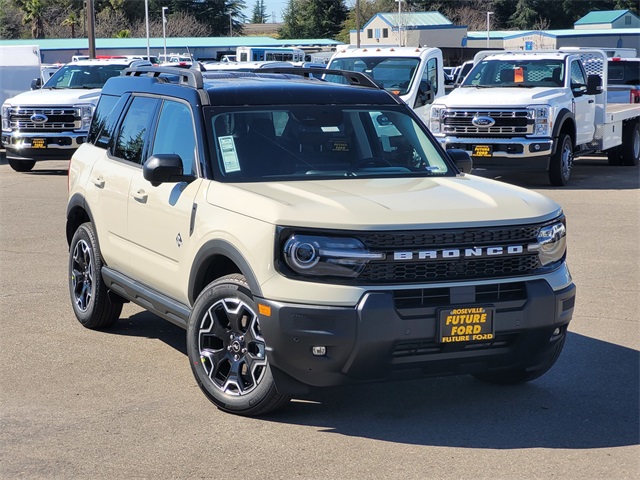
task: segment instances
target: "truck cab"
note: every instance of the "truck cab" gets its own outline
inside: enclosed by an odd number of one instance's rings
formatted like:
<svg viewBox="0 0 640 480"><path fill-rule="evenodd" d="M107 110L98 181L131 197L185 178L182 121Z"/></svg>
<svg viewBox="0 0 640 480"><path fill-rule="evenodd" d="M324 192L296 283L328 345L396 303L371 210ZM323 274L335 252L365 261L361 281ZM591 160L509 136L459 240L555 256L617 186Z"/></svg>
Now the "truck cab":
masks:
<svg viewBox="0 0 640 480"><path fill-rule="evenodd" d="M364 48L342 48L335 53L329 62L328 69L346 70L360 72L368 75L382 88L397 95L417 113L422 116L436 99L445 95L445 81L442 51L436 48L390 47L368 47ZM326 75L325 80L340 83L346 83L345 78L337 75Z"/></svg>

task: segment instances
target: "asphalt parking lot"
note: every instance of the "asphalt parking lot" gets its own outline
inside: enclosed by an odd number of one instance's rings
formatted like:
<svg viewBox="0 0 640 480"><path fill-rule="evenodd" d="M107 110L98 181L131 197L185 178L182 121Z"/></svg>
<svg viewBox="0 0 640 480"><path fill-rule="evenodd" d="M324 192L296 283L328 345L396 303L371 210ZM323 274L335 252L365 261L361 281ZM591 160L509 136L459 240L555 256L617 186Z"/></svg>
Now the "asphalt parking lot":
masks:
<svg viewBox="0 0 640 480"><path fill-rule="evenodd" d="M640 177L638 167L609 167L605 158L580 158L574 170L570 187L550 188L545 175L512 175L501 179L550 196L562 205L568 218L570 268L579 292L566 347L555 368L537 381L515 388L488 386L469 377L452 377L343 388L295 400L286 410L261 418L242 418L219 412L199 390L189 369L183 331L132 305L126 305L120 323L105 333L83 329L72 314L67 288L67 247L64 231L67 188L66 162L43 162L28 174L17 173L0 160L0 357L0 477L8 479L236 478L389 479L494 478L633 479L640 477L640 379L640 272Z"/></svg>

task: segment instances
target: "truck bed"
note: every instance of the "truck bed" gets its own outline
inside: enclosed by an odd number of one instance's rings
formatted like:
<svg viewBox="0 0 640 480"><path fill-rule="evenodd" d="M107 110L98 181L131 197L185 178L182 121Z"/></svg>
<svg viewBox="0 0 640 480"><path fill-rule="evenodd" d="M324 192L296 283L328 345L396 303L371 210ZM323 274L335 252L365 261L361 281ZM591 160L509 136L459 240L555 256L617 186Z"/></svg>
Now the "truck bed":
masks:
<svg viewBox="0 0 640 480"><path fill-rule="evenodd" d="M632 118L636 117L640 117L640 104L607 104L606 108L605 117L605 124L613 123L626 120Z"/></svg>

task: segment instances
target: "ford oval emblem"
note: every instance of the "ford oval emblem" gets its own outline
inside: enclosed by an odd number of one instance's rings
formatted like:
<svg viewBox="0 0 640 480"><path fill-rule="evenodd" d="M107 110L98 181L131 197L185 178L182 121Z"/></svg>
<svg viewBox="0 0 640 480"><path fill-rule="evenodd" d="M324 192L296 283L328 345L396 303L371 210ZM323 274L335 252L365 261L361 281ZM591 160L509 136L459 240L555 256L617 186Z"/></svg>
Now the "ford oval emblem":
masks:
<svg viewBox="0 0 640 480"><path fill-rule="evenodd" d="M490 127L494 125L496 121L492 118L487 116L476 116L472 119L471 123L475 126L480 127Z"/></svg>
<svg viewBox="0 0 640 480"><path fill-rule="evenodd" d="M46 115L37 113L30 116L30 120L34 123L40 124L45 123L48 121L48 117Z"/></svg>

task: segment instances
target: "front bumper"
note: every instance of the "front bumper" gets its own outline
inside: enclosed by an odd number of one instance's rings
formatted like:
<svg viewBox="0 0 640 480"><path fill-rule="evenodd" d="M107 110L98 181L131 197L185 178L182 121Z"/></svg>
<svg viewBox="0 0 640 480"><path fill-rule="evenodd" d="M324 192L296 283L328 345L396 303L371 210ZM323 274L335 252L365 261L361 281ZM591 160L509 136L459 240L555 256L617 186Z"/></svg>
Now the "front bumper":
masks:
<svg viewBox="0 0 640 480"><path fill-rule="evenodd" d="M504 138L460 137L445 136L437 138L445 149L461 149L467 151L472 158L475 166L508 166L547 169L548 165L548 160L553 151L554 145L554 140L549 138L531 139L522 137ZM491 156L474 156L474 149L478 146L487 146L491 148Z"/></svg>
<svg viewBox="0 0 640 480"><path fill-rule="evenodd" d="M6 150L7 158L22 160L47 160L70 159L73 154L87 139L87 132L36 132L32 133L12 132L8 132L2 131L2 145ZM34 139L44 139L47 145L43 148L34 148Z"/></svg>
<svg viewBox="0 0 640 480"><path fill-rule="evenodd" d="M554 338L553 333L559 327L563 337L572 316L575 299L575 285L571 285L555 293L545 280L505 284L492 294L479 287L460 287L425 289L421 306L400 305L392 291L366 293L356 307L322 307L274 302L257 298L258 303L270 306L270 316L260 314L260 324L268 349L268 357L277 382L281 377L309 386L324 387L356 382L378 381L395 378L473 373L495 368L516 367L536 355L544 355ZM441 344L437 338L438 313L441 308L474 305L495 307L494 321L495 339L474 343ZM315 346L326 347L326 355L314 356L311 349ZM278 384L278 388L286 392L289 387Z"/></svg>

